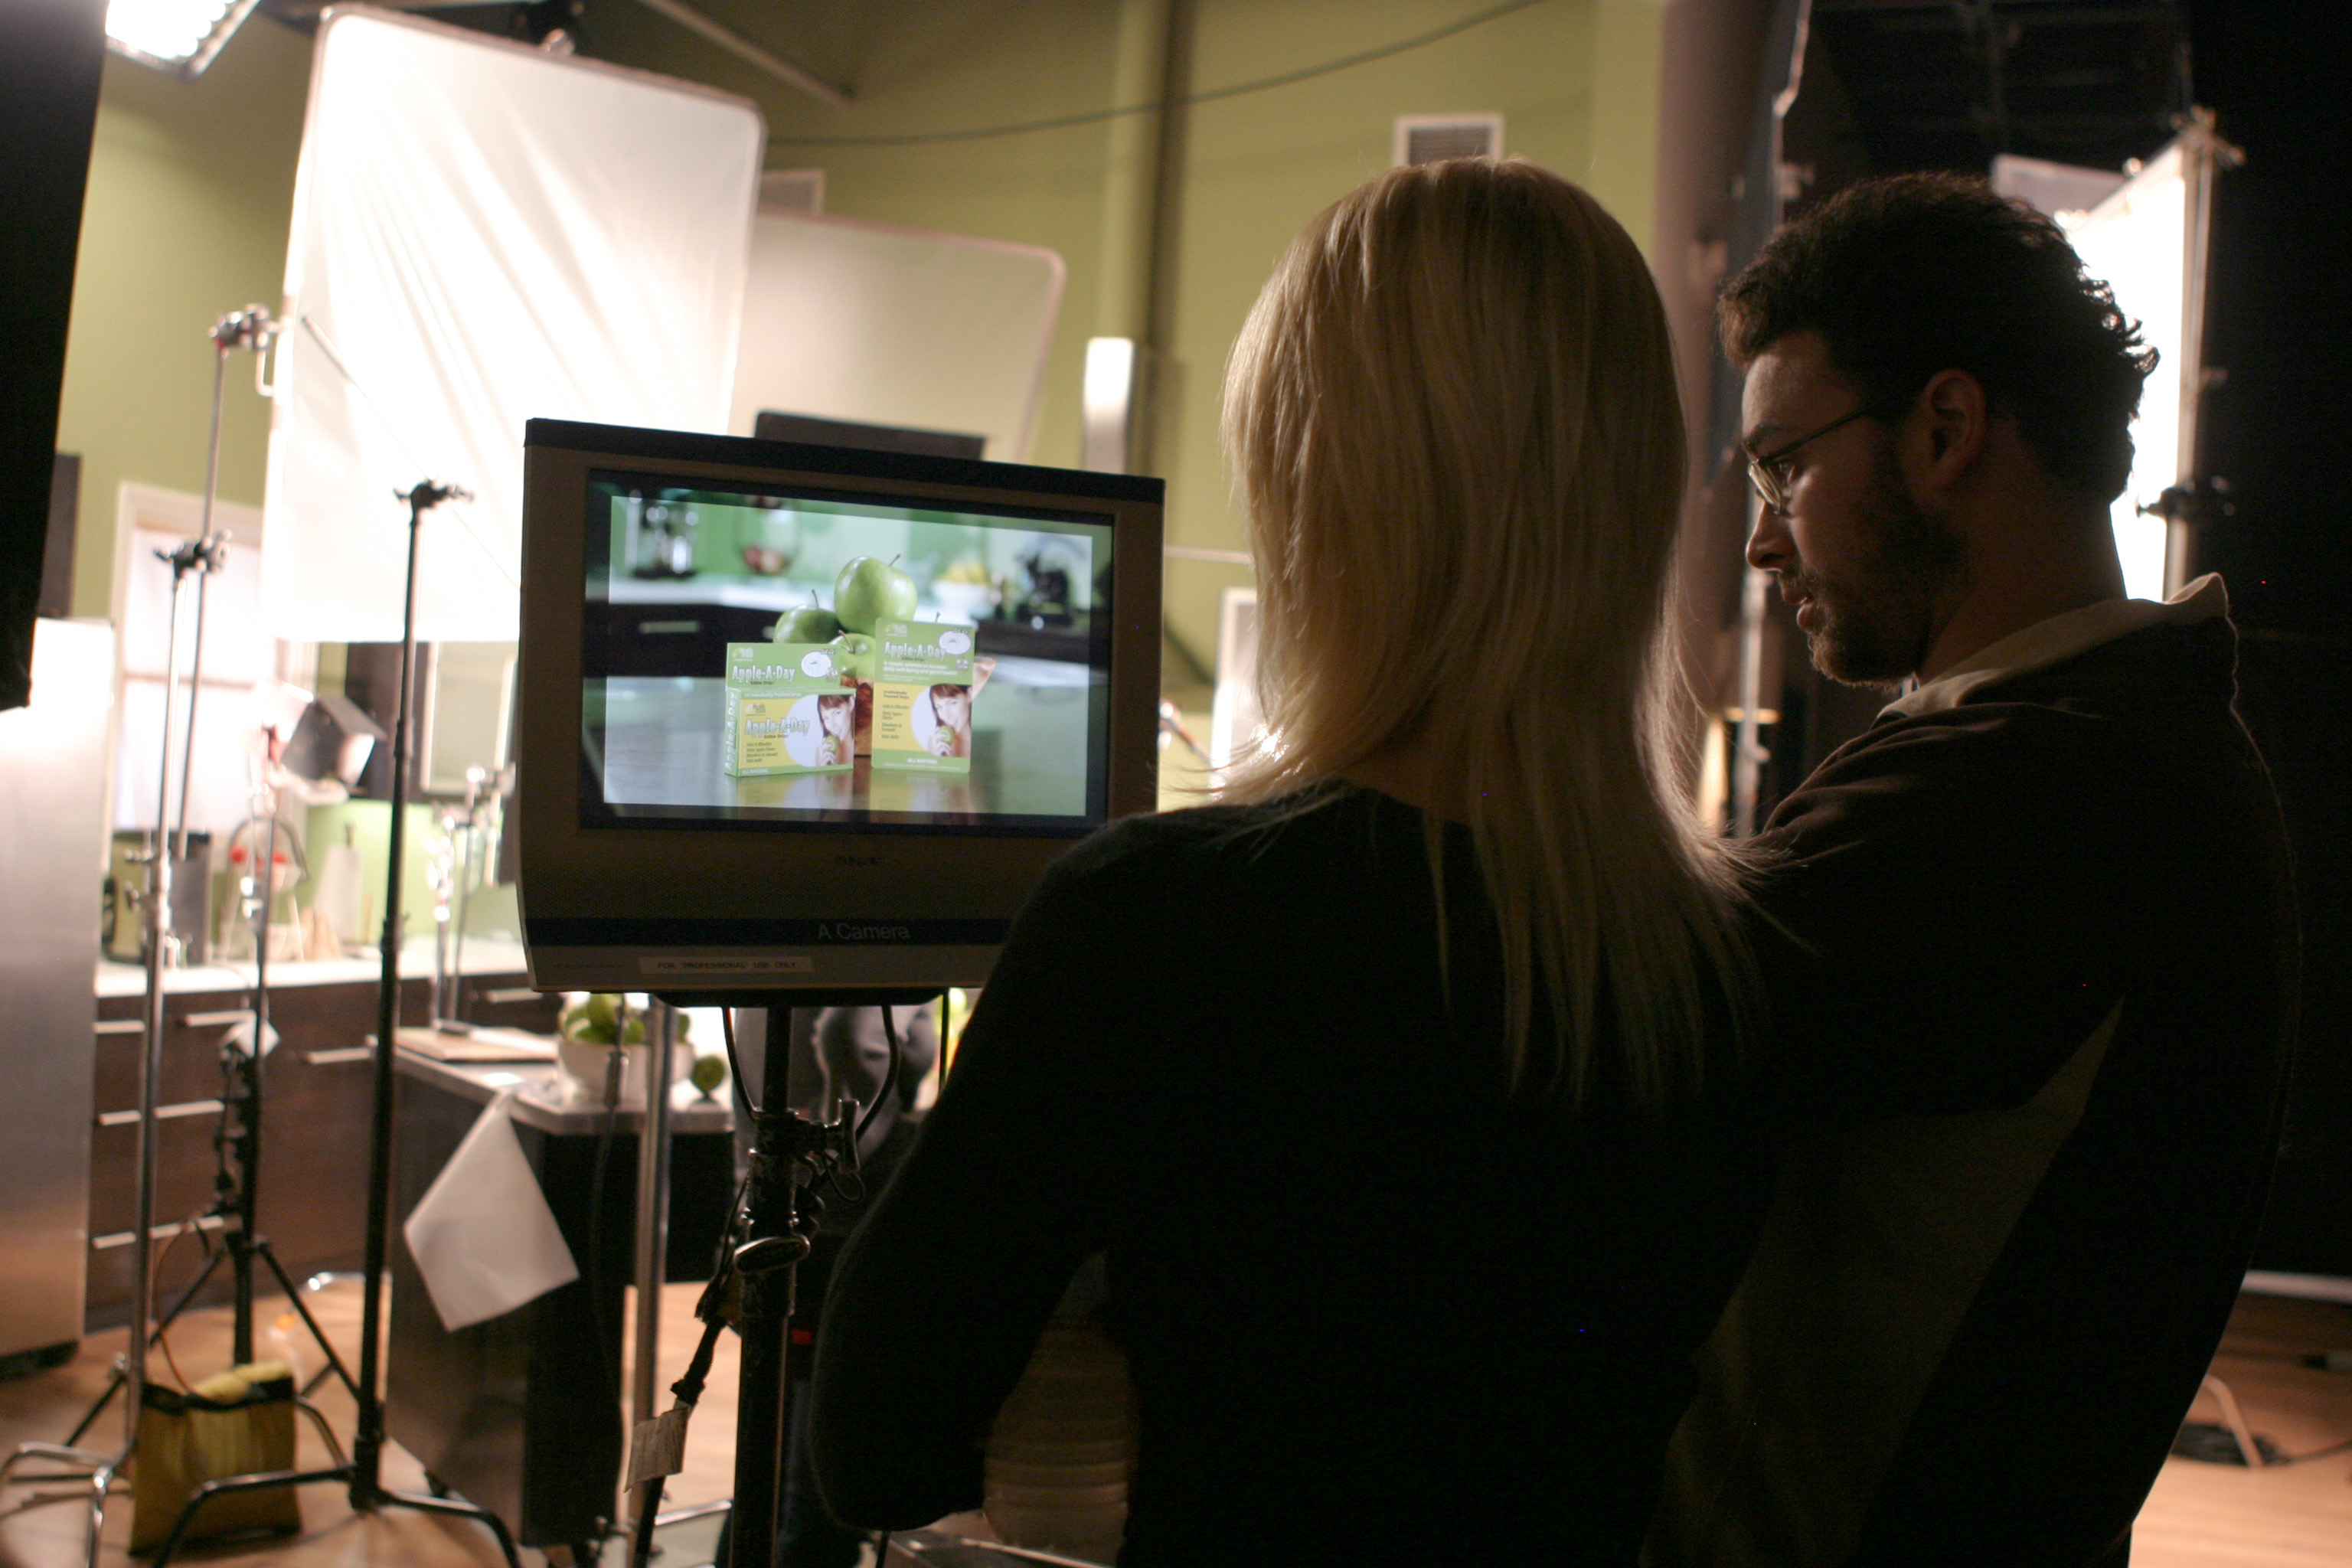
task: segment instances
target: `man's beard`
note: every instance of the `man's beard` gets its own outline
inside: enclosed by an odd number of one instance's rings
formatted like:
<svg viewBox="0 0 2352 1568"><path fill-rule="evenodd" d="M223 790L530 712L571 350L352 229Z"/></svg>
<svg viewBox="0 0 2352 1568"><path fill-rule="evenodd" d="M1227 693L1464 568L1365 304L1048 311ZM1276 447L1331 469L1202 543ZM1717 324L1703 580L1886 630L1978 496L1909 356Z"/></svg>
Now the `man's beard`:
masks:
<svg viewBox="0 0 2352 1568"><path fill-rule="evenodd" d="M1959 540L1921 508L1907 491L1893 450L1880 449L1869 489L1860 505L1856 562L1832 581L1801 563L1790 585L1812 599L1819 625L1806 634L1813 664L1824 676L1848 685L1892 687L1913 675L1924 661L1933 637L1936 600L1965 570Z"/></svg>

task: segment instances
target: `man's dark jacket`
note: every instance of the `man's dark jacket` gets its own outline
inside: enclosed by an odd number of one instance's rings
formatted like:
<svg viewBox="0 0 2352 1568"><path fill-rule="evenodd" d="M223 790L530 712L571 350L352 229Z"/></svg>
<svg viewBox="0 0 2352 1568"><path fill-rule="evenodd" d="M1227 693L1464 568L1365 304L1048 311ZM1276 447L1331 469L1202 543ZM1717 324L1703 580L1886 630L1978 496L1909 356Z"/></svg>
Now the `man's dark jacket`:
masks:
<svg viewBox="0 0 2352 1568"><path fill-rule="evenodd" d="M2238 1291L2266 1193L2294 1015L2298 950L2287 847L2265 768L2233 709L2236 637L2211 579L2131 630L2049 663L1999 671L1931 705L1897 704L1783 802L1761 839L1776 857L1759 889L1777 1043L1760 1064L1789 1140L1775 1213L1739 1299L1710 1347L1702 1395L1678 1436L1650 1563L2114 1564L2126 1558L2130 1526L2206 1370Z"/></svg>

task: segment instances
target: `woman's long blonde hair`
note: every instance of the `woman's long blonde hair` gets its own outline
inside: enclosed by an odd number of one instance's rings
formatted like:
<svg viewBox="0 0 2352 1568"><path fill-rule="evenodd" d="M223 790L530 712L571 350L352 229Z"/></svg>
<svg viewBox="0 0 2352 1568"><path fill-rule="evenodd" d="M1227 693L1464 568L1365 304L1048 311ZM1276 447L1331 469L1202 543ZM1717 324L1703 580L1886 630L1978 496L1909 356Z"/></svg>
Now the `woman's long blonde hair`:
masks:
<svg viewBox="0 0 2352 1568"><path fill-rule="evenodd" d="M1740 862L1696 820L1686 785L1688 693L1669 677L1664 625L1685 461L1666 321L1644 261L1626 232L1583 190L1528 163L1463 160L1395 169L1336 203L1297 238L1255 303L1226 367L1223 431L1252 538L1259 590L1258 679L1269 740L1226 781L1226 797L1265 801L1333 779L1401 750L1458 760L1458 792L1500 933L1513 1081L1580 1098L1603 1075L1648 1100L1696 1082L1713 1007L1748 995L1747 966L1731 922ZM1528 1038L1538 995L1557 1029L1556 1042ZM1442 876L1443 829L1431 825L1432 870Z"/></svg>

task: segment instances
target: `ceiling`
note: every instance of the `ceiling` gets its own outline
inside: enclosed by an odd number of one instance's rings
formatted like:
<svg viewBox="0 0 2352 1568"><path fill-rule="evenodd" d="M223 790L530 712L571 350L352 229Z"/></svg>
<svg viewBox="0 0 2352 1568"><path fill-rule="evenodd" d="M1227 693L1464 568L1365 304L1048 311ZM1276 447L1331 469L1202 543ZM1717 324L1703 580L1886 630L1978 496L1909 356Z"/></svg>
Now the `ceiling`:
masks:
<svg viewBox="0 0 2352 1568"><path fill-rule="evenodd" d="M1805 89L1841 89L1871 173L1940 168L1985 171L1997 153L2007 153L2108 169L2153 153L2173 135L2172 117L2191 103L2187 0L1813 0ZM1835 84L1817 84L1812 78L1825 71Z"/></svg>

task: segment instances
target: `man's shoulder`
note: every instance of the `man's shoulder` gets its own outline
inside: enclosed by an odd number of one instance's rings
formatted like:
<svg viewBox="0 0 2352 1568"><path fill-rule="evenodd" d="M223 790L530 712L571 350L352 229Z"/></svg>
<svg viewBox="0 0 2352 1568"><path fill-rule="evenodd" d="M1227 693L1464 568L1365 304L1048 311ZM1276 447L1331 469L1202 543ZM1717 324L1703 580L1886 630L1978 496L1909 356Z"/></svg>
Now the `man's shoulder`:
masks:
<svg viewBox="0 0 2352 1568"><path fill-rule="evenodd" d="M1908 806L1935 813L1954 831L2004 808L2063 819L2168 804L2176 811L2222 791L2259 763L2234 714L2234 633L2224 619L2196 626L2147 627L2058 664L1982 688L1955 705L1908 714L1894 712L1833 752L1773 816L1774 831L1822 815L1891 814Z"/></svg>
<svg viewBox="0 0 2352 1568"><path fill-rule="evenodd" d="M1774 813L1767 835L1779 840L1803 839L1841 826L1851 832L1909 822L1940 836L1971 837L2003 822L2015 827L2022 816L2063 820L2099 810L2098 802L2143 792L2162 752L2161 738L2144 724L2032 702L1987 701L1885 721L1834 752Z"/></svg>

